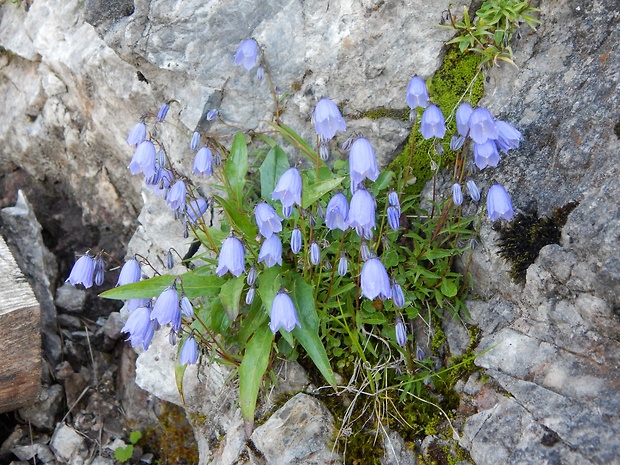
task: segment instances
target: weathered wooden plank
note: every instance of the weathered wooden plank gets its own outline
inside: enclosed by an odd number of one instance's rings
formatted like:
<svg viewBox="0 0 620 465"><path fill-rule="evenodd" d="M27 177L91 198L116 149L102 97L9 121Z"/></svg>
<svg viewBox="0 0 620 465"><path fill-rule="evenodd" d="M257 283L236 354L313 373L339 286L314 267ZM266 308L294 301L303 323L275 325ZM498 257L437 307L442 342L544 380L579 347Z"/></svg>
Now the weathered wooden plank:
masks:
<svg viewBox="0 0 620 465"><path fill-rule="evenodd" d="M8 411L31 404L38 398L41 381L41 349L40 310L39 305L28 283L21 272L3 238L0 236L0 413Z"/></svg>

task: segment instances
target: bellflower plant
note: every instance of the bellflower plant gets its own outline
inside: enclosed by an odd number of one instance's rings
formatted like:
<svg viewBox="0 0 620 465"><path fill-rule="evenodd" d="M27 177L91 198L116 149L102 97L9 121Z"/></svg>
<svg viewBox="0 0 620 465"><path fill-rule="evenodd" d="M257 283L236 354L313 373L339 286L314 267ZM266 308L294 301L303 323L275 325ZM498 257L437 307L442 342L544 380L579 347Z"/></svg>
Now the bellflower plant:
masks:
<svg viewBox="0 0 620 465"><path fill-rule="evenodd" d="M205 354L200 363L226 363L238 379L239 404L248 436L252 430L255 406L276 360L291 358L314 364L326 383L338 389L337 374L350 381L347 389L363 389L364 395L351 405L353 417L364 417L359 409L372 413L376 425L385 421L374 415L387 410L392 417L403 412L418 412L444 401L435 394L436 364L420 359L437 353L416 355L420 334L407 334L407 327L432 328L445 312L455 317L466 311L463 301L469 281L453 266L456 259L468 253L470 241L480 231L478 222L463 213L484 208L473 204L455 207L471 200L463 198L462 185L474 202L481 197L469 168L474 163L482 168L500 165L499 151L516 150L522 135L509 124L494 120L488 111L459 101L467 97L476 105L468 87L458 91L457 103L432 105L429 89L419 76L410 80L404 97L412 114L422 113L422 119L412 118L411 138L402 156L387 169L379 169L373 147L377 141L353 131L343 134L342 145L332 141L338 132L347 132L347 123L334 101L321 98L311 116L317 136L308 143L295 128L285 125L287 93L274 86L265 55L253 38L240 44L233 61L248 70L257 67L269 85L273 100L273 119L251 130L238 129L214 108L202 112L194 130L181 130L195 156L188 166L186 148L174 146L160 126L184 127L163 105L159 111L146 111L127 139L135 150L128 169L132 174L144 176L144 183L172 207L187 250L168 250L154 260L130 258L120 271L118 286L102 295L127 302L129 317L123 329L132 345L148 348L154 332L166 326L170 343L180 342L177 375ZM102 251L78 259L68 281L89 287L103 276L102 259L116 261ZM428 209L415 192L420 166L435 175L444 169L451 169L452 197L434 182ZM510 198L503 187L492 186L486 199L490 220L513 216Z"/></svg>

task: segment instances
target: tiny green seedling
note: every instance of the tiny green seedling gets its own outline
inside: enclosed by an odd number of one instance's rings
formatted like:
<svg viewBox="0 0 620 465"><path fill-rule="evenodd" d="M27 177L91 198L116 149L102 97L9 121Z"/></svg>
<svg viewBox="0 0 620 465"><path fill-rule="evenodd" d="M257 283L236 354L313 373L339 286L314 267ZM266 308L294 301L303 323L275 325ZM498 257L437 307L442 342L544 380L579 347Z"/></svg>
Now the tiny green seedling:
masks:
<svg viewBox="0 0 620 465"><path fill-rule="evenodd" d="M134 450L134 446L141 438L143 434L139 431L133 431L130 433L129 440L130 444L129 444L124 447L119 447L114 450L114 458L119 461L124 462L128 461L132 457Z"/></svg>

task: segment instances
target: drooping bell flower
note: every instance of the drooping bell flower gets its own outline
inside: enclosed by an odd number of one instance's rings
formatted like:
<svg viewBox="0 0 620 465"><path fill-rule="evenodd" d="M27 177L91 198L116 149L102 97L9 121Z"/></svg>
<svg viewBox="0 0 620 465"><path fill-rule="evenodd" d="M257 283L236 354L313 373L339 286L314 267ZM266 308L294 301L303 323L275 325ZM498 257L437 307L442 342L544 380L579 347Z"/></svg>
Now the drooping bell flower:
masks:
<svg viewBox="0 0 620 465"><path fill-rule="evenodd" d="M331 230L338 229L345 231L348 227L346 222L349 210L349 204L343 193L337 192L330 200L327 206L325 214L325 224L327 228Z"/></svg>
<svg viewBox="0 0 620 465"><path fill-rule="evenodd" d="M376 228L375 207L375 202L371 194L366 189L358 189L353 196L351 200L347 222L350 227L355 228L358 235L367 239L372 238L372 230Z"/></svg>
<svg viewBox="0 0 620 465"><path fill-rule="evenodd" d="M146 306L142 306L131 312L126 322L121 331L125 333L129 333L128 341L130 341L132 347L142 346L147 351L154 335L155 330L157 323L151 319L151 311Z"/></svg>
<svg viewBox="0 0 620 465"><path fill-rule="evenodd" d="M313 116L316 132L321 140L321 141L325 142L333 138L337 131L346 131L346 124L338 108L334 102L326 98L322 98L317 104Z"/></svg>
<svg viewBox="0 0 620 465"><path fill-rule="evenodd" d="M365 262L361 272L361 287L362 295L368 299L373 300L378 297L382 300L386 300L392 296L392 292L388 275L384 266L378 258L374 257Z"/></svg>
<svg viewBox="0 0 620 465"><path fill-rule="evenodd" d="M280 239L277 234L272 234L262 243L258 258L258 262L264 262L267 267L271 267L275 265L275 264L282 265L282 244Z"/></svg>
<svg viewBox="0 0 620 465"><path fill-rule="evenodd" d="M186 211L187 219L192 223L197 223L198 219L202 217L208 208L208 204L207 200L200 198L196 198L198 199L190 201L187 207Z"/></svg>
<svg viewBox="0 0 620 465"><path fill-rule="evenodd" d="M161 326L171 323L173 329L180 327L181 319L181 310L179 297L177 291L173 286L169 286L164 290L156 300L151 315L151 319L156 319Z"/></svg>
<svg viewBox="0 0 620 465"><path fill-rule="evenodd" d="M283 208L288 207L292 207L294 204L301 205L301 195L302 183L301 176L297 168L293 167L284 172L279 179L272 194L272 199L281 201Z"/></svg>
<svg viewBox="0 0 620 465"><path fill-rule="evenodd" d="M457 126L457 131L460 136L465 137L468 135L470 129L469 126L469 119L473 110L473 109L469 103L463 102L458 108L456 112L455 118Z"/></svg>
<svg viewBox="0 0 620 465"><path fill-rule="evenodd" d="M445 122L443 114L438 106L432 104L426 108L422 116L420 128L420 132L425 139L429 139L433 137L436 137L440 139L444 137L446 131Z"/></svg>
<svg viewBox="0 0 620 465"><path fill-rule="evenodd" d="M139 262L134 258L130 258L132 259L127 260L121 269L117 282L117 286L121 286L126 284L135 283L141 280L141 270Z"/></svg>
<svg viewBox="0 0 620 465"><path fill-rule="evenodd" d="M487 194L487 212L490 220L495 221L499 219L510 220L514 215L511 199L505 188L501 185L495 183L489 190Z"/></svg>
<svg viewBox="0 0 620 465"><path fill-rule="evenodd" d="M296 309L292 300L282 289L276 296L273 301L271 310L269 327L274 334L281 328L289 332L293 330L295 326L302 327L298 319Z"/></svg>
<svg viewBox="0 0 620 465"><path fill-rule="evenodd" d="M478 144L483 144L489 139L494 140L498 138L498 132L493 118L490 112L485 108L480 107L473 110L470 115L468 121L469 131L469 135L474 142Z"/></svg>
<svg viewBox="0 0 620 465"><path fill-rule="evenodd" d="M92 287L93 283L95 263L93 258L86 254L78 259L73 266L69 276L66 281L73 285L82 284L86 288Z"/></svg>
<svg viewBox="0 0 620 465"><path fill-rule="evenodd" d="M242 41L237 50L234 56L235 65L244 67L248 71L255 67L258 61L259 55L259 48L257 42L252 38Z"/></svg>
<svg viewBox="0 0 620 465"><path fill-rule="evenodd" d="M148 178L152 177L155 173L156 169L156 150L152 142L148 141L143 141L136 149L128 167L131 173L134 174L144 173L145 177Z"/></svg>
<svg viewBox="0 0 620 465"><path fill-rule="evenodd" d="M233 276L238 277L245 271L244 254L244 247L240 240L233 236L229 236L222 245L218 259L218 265L216 269L217 275L221 277L227 272L230 272Z"/></svg>
<svg viewBox="0 0 620 465"><path fill-rule="evenodd" d="M196 364L198 359L198 347L193 334L191 334L185 342L181 350L179 358L179 365Z"/></svg>
<svg viewBox="0 0 620 465"><path fill-rule="evenodd" d="M146 125L142 122L135 125L128 134L127 141L128 144L136 147L140 144L145 141L146 137Z"/></svg>
<svg viewBox="0 0 620 465"><path fill-rule="evenodd" d="M185 207L186 199L186 186L183 180L177 180L173 186L171 187L166 195L166 202L172 210L180 210Z"/></svg>
<svg viewBox="0 0 620 465"><path fill-rule="evenodd" d="M260 233L264 238L268 238L273 234L282 231L282 219L277 214L274 208L265 202L261 202L255 206L255 219Z"/></svg>
<svg viewBox="0 0 620 465"><path fill-rule="evenodd" d="M507 154L508 150L518 148L522 135L519 131L509 124L505 122L500 120L496 120L495 123L498 133L498 137L496 141L498 149Z"/></svg>
<svg viewBox="0 0 620 465"><path fill-rule="evenodd" d="M494 140L489 139L483 143L474 143L474 160L477 167L481 170L488 166L495 167L497 166L500 160L500 156L497 150L497 148Z"/></svg>
<svg viewBox="0 0 620 465"><path fill-rule="evenodd" d="M207 146L203 146L196 154L193 165L193 169L192 172L197 175L211 176L213 172L212 163L213 158L211 150Z"/></svg>
<svg viewBox="0 0 620 465"><path fill-rule="evenodd" d="M415 110L417 107L424 108L428 105L429 100L429 96L425 81L421 77L415 76L409 81L406 94L406 101L411 110Z"/></svg>
<svg viewBox="0 0 620 465"><path fill-rule="evenodd" d="M380 173L377 164L374 150L368 140L362 137L358 137L353 143L350 150L349 161L349 169L352 183L358 184L368 178L372 181L376 180Z"/></svg>

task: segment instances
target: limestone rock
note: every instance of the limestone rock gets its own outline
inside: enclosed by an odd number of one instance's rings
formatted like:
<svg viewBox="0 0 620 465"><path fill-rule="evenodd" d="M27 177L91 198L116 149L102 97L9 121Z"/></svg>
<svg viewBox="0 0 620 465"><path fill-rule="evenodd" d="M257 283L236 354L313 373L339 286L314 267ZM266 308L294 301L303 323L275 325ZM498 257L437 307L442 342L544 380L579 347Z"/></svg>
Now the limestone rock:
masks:
<svg viewBox="0 0 620 465"><path fill-rule="evenodd" d="M334 433L333 419L331 414L320 401L308 395L300 393L295 396L276 412L262 425L253 432L251 439L264 456L268 464L278 465L301 464L315 465L334 464L338 457L332 452L329 445Z"/></svg>
<svg viewBox="0 0 620 465"><path fill-rule="evenodd" d="M85 439L73 428L61 422L57 427L51 440L50 446L57 458L62 463L66 463L72 465L80 465L85 463L88 451Z"/></svg>
<svg viewBox="0 0 620 465"><path fill-rule="evenodd" d="M55 384L48 387L42 387L38 401L31 406L26 408L20 409L19 413L23 419L28 421L35 427L45 430L52 431L56 422L56 416L60 413L63 403L64 391L62 385Z"/></svg>

